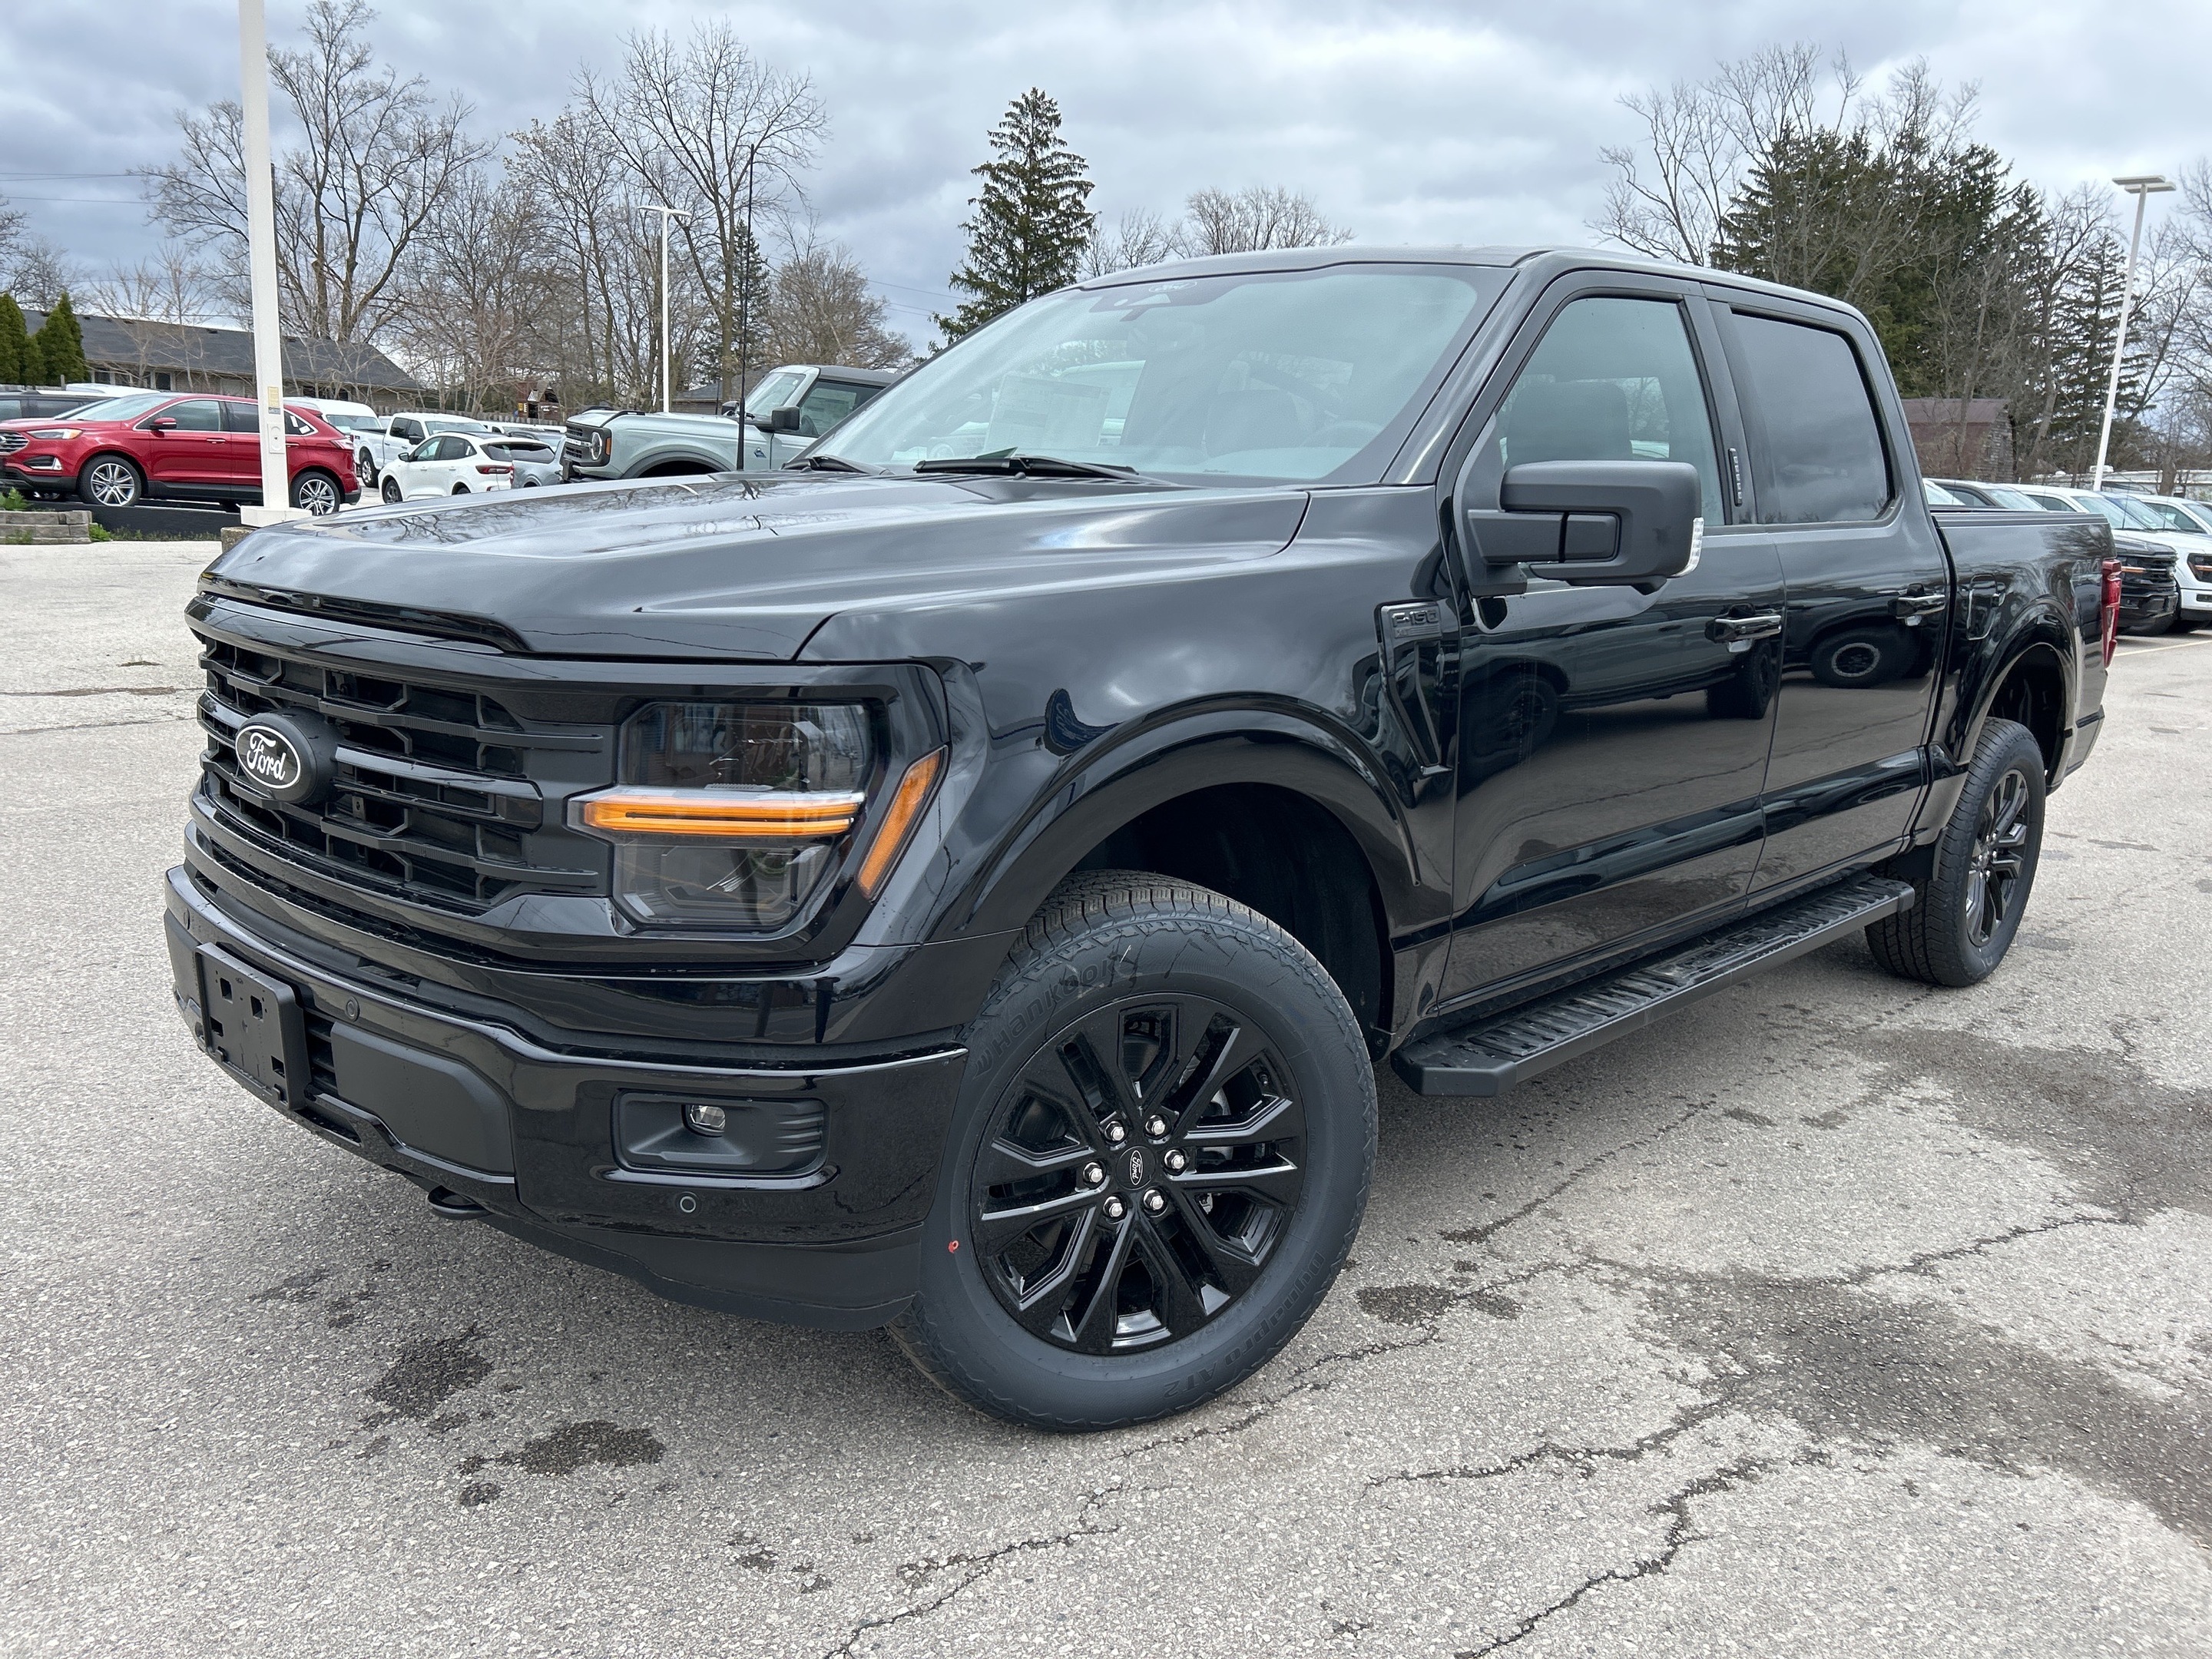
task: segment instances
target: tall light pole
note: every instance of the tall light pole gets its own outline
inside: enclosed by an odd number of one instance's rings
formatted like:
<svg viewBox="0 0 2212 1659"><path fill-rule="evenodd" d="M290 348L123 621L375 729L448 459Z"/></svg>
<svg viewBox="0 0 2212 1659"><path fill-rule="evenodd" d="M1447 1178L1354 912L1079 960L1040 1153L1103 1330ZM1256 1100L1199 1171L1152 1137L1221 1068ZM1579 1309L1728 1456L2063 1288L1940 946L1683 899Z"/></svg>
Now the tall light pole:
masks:
<svg viewBox="0 0 2212 1659"><path fill-rule="evenodd" d="M242 146L247 204L250 284L256 391L259 409L259 444L262 506L241 508L241 520L252 526L270 524L304 515L291 506L283 408L282 341L277 290L264 0L239 0L241 76Z"/></svg>
<svg viewBox="0 0 2212 1659"><path fill-rule="evenodd" d="M660 285L661 361L664 414L672 412L672 364L669 296L669 254L671 224L674 219L689 219L690 212L659 204L646 204L641 210L661 215Z"/></svg>
<svg viewBox="0 0 2212 1659"><path fill-rule="evenodd" d="M2173 191L2175 186L2157 174L2114 179L2115 185L2136 197L2136 204L2125 270L2123 299L2091 487L2093 492L2100 491L2106 471L2109 442L2132 307L2133 278L2148 194Z"/></svg>

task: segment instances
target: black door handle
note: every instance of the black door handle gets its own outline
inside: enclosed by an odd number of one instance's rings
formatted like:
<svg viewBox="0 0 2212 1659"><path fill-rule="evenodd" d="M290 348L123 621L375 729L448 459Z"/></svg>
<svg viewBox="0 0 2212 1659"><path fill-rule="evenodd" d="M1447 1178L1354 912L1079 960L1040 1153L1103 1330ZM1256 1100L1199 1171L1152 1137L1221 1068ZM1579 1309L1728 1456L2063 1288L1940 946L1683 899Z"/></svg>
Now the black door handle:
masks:
<svg viewBox="0 0 2212 1659"><path fill-rule="evenodd" d="M1949 599L1948 593L1905 593L1893 599L1891 606L1893 616L1901 618L1915 619L1940 613L1948 609Z"/></svg>
<svg viewBox="0 0 2212 1659"><path fill-rule="evenodd" d="M1747 642L1779 635L1784 630L1784 620L1781 613L1761 613L1747 616L1720 617L1711 619L1706 625L1706 635L1712 641L1733 644Z"/></svg>

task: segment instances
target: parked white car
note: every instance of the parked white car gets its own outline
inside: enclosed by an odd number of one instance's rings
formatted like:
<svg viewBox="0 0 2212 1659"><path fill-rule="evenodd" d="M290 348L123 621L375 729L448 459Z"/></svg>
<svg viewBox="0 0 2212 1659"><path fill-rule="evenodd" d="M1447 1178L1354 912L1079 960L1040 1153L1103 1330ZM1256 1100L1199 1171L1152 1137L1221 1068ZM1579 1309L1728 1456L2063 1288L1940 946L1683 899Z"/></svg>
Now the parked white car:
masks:
<svg viewBox="0 0 2212 1659"><path fill-rule="evenodd" d="M390 503L471 493L508 490L514 487L514 465L495 453L508 441L501 434L483 432L449 431L430 435L421 443L394 456L385 468L379 488L382 501Z"/></svg>
<svg viewBox="0 0 2212 1659"><path fill-rule="evenodd" d="M469 416L413 411L402 411L380 419L375 428L352 432L356 446L356 467L362 489L374 489L384 471L403 452L420 445L430 436L448 432L487 433L492 429L485 422Z"/></svg>

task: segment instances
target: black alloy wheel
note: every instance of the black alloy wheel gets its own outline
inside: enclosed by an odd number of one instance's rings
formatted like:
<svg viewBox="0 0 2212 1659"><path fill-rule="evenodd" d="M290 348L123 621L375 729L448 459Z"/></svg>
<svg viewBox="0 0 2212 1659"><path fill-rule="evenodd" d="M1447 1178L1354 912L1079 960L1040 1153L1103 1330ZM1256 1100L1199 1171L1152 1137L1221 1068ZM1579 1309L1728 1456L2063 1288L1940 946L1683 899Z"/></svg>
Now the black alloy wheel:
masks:
<svg viewBox="0 0 2212 1659"><path fill-rule="evenodd" d="M1250 1376L1303 1326L1333 1281L1358 1231L1375 1158L1375 1078L1364 1032L1328 970L1276 923L1218 893L1169 877L1126 871L1079 873L1060 884L1028 924L964 1036L969 1055L919 1251L915 1297L890 1329L912 1359L945 1389L983 1411L1042 1428L1089 1431L1141 1422L1196 1406Z"/></svg>
<svg viewBox="0 0 2212 1659"><path fill-rule="evenodd" d="M1891 866L1893 872L1915 884L1915 902L1909 908L1869 927L1865 933L1870 950L1882 966L1902 976L1953 988L1978 983L2001 963L2019 929L2033 888L2044 821L2047 760L2032 732L2014 721L1991 719L1984 726L1956 805L1934 846Z"/></svg>
<svg viewBox="0 0 2212 1659"><path fill-rule="evenodd" d="M1128 998L1090 1015L1041 1048L1015 1079L974 1168L967 1228L988 1284L1006 1310L1029 1332L1058 1346L1097 1356L1132 1351L1186 1337L1222 1313L1259 1277L1297 1206L1303 1188L1305 1113L1286 1067L1251 1020L1210 997L1172 995Z"/></svg>

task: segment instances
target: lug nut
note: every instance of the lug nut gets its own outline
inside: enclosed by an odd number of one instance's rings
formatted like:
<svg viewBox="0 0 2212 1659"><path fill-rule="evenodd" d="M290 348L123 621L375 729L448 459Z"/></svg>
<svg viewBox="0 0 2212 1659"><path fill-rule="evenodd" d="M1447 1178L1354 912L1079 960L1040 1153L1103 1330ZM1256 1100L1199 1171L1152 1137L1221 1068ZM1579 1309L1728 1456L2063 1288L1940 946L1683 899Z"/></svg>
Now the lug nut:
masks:
<svg viewBox="0 0 2212 1659"><path fill-rule="evenodd" d="M1164 1118L1158 1115L1153 1115L1146 1120L1145 1127L1146 1133L1149 1135L1156 1138L1165 1134L1169 1127Z"/></svg>
<svg viewBox="0 0 2212 1659"><path fill-rule="evenodd" d="M1164 1209L1166 1201L1163 1194L1157 1191L1148 1191L1144 1194L1142 1201L1145 1207L1151 1213L1157 1214Z"/></svg>
<svg viewBox="0 0 2212 1659"><path fill-rule="evenodd" d="M1094 1161L1085 1164L1080 1172L1082 1180L1086 1186L1096 1186L1105 1180L1105 1171L1103 1165Z"/></svg>
<svg viewBox="0 0 2212 1659"><path fill-rule="evenodd" d="M1108 1124L1105 1133L1109 1142L1118 1144L1125 1139L1127 1133L1126 1127L1118 1121Z"/></svg>
<svg viewBox="0 0 2212 1659"><path fill-rule="evenodd" d="M1119 1221L1126 1213L1126 1206L1120 1197L1113 1197L1107 1200L1102 1209L1109 1219Z"/></svg>
<svg viewBox="0 0 2212 1659"><path fill-rule="evenodd" d="M1181 1150L1170 1150L1164 1155L1164 1163L1171 1172L1181 1173L1187 1168L1188 1160Z"/></svg>

